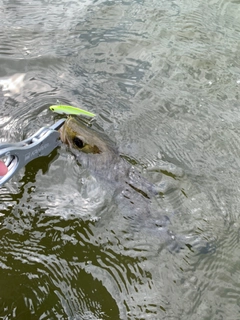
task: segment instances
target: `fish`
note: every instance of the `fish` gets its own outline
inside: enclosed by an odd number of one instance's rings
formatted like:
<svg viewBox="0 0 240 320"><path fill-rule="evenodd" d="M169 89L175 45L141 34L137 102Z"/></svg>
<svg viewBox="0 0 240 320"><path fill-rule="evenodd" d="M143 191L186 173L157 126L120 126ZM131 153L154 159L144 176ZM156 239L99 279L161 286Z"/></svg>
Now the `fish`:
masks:
<svg viewBox="0 0 240 320"><path fill-rule="evenodd" d="M177 251L181 249L182 244L168 227L170 223L170 218L161 209L152 216L151 207L151 199L158 194L157 188L138 172L125 159L121 157L115 143L104 133L94 130L79 119L71 116L69 116L60 130L60 137L63 143L67 144L81 166L87 168L96 176L113 184L113 189L118 190L117 202L124 210L124 217L128 219L132 224L132 228L140 232L144 229L147 232L155 234L166 242L171 251Z"/></svg>
<svg viewBox="0 0 240 320"><path fill-rule="evenodd" d="M82 166L87 168L96 175L104 180L113 181L130 185L134 189L136 189L142 193L146 198L150 197L146 194L151 193L157 194L158 192L151 183L150 183L133 170L132 166L121 157L115 143L104 133L95 130L88 126L81 119L69 116L60 130L60 138L62 142L68 145L71 151L76 157L77 160Z"/></svg>

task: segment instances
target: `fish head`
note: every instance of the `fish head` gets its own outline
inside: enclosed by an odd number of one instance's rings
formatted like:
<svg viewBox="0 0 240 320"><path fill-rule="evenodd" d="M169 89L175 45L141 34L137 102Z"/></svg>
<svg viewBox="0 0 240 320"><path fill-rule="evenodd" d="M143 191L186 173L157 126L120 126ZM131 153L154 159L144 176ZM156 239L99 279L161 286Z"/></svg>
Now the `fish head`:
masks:
<svg viewBox="0 0 240 320"><path fill-rule="evenodd" d="M72 152L76 155L78 159L82 164L87 163L90 165L101 166L101 167L105 165L106 167L112 162L113 158L116 158L117 152L113 143L109 138L102 133L94 130L78 119L70 116L67 119L63 125L60 130L60 137L63 143L66 143L70 148Z"/></svg>
<svg viewBox="0 0 240 320"><path fill-rule="evenodd" d="M98 154L104 151L105 149L104 141L98 138L97 133L91 129L87 127L84 123L77 119L69 116L60 130L60 137L62 142L66 143L70 147L82 152L87 153Z"/></svg>

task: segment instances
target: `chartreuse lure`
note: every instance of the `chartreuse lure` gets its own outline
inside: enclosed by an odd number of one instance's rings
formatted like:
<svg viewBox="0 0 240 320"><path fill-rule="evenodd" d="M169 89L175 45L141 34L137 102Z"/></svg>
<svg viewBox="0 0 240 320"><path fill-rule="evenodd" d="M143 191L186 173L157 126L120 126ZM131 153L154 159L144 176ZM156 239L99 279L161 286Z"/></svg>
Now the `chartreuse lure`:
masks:
<svg viewBox="0 0 240 320"><path fill-rule="evenodd" d="M96 115L92 113L82 109L75 107L67 105L53 105L49 107L50 110L57 113L61 114L72 115L83 115L91 117L95 117Z"/></svg>

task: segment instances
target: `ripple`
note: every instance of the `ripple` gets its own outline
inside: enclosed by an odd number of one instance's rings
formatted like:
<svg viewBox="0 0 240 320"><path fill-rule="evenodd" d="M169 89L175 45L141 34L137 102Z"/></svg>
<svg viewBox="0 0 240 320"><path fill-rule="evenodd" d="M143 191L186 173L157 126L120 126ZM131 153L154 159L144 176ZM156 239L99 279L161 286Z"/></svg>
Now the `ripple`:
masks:
<svg viewBox="0 0 240 320"><path fill-rule="evenodd" d="M238 64L239 12L237 4L233 1L190 2L148 1L117 2L105 1L56 1L50 2L36 1L31 4L3 1L0 10L0 82L1 120L0 129L1 141L18 141L32 134L40 127L51 124L59 117L49 113L48 106L57 102L78 105L99 114L96 126L115 139L125 160L155 185L151 187L136 176L132 176L139 188L130 187L122 193L111 183L101 182L85 168L78 165L64 146L47 157L34 160L1 189L0 200L0 297L0 317L92 319L147 319L238 318L239 275L237 262L239 235L239 170L238 89L239 68ZM176 237L183 246L170 252L167 242ZM25 75L18 84L13 81L15 74ZM146 198L147 190L153 197Z"/></svg>
<svg viewBox="0 0 240 320"><path fill-rule="evenodd" d="M89 312L95 317L102 315L111 317L111 311L106 311L111 300L112 310L116 315L116 302L122 318L126 317L125 303L132 314L138 315L138 305L141 298L145 297L146 289L152 289L152 282L151 277L147 280L150 275L143 270L140 263L145 259L139 256L140 251L136 252L136 258L130 256L132 249L124 253L120 238L105 232L103 239L97 238L90 225L79 220L62 221L58 219L45 216L36 207L33 211L29 208L28 216L26 210L14 218L23 220L25 224L19 223L11 233L6 220L1 229L1 233L6 232L0 243L2 248L1 265L2 276L8 269L7 283L14 281L15 286L19 287L17 293L13 294L11 290L6 292L2 301L6 314L18 314L22 313L26 316L33 314L39 317L48 317L55 313L59 316L66 315L70 317L83 316ZM132 296L131 301L125 300L127 295L133 294L133 289L138 296ZM88 285L89 291L82 288L85 281ZM20 233L15 231L24 226L25 231ZM30 222L35 229L25 227ZM150 310L154 313L154 306L149 306ZM143 283L143 277L147 282ZM8 217L8 221L13 218ZM143 314L146 309L142 309Z"/></svg>
<svg viewBox="0 0 240 320"><path fill-rule="evenodd" d="M5 252L4 257L1 262L1 272L4 276L4 270L9 270L8 275L11 275L12 281L7 277L8 282L14 281L14 287L18 287L17 295L21 297L17 299L16 293L9 296L6 291L2 303L7 303L4 309L7 314L19 314L22 312L26 316L34 313L40 317L46 317L56 313L60 316L64 314L70 316L83 315L87 310L91 311L91 303L95 312L93 313L97 318L97 309L101 313L103 305L100 298L94 301L93 296L91 300L85 299L90 293L83 292L78 288L82 278L95 282L95 288L96 298L106 294L105 288L100 295L101 287L96 282L96 280L90 280L89 275L85 274L80 264L75 264L71 266L70 262L50 252L46 255L45 246L53 230L59 234L59 230L65 231L64 229L52 228L49 229L50 225L48 223L43 230L40 225L34 232L28 231L29 237L23 234L18 240L14 234L6 233L3 241L1 241L2 252ZM53 248L59 241L59 237L52 240ZM9 299L12 301L11 306L11 310L7 307ZM50 298L53 303L49 304ZM12 294L11 289L8 294ZM86 304L88 300L90 305ZM22 240L20 245L19 239Z"/></svg>
<svg viewBox="0 0 240 320"><path fill-rule="evenodd" d="M192 298L193 302L191 313L200 312L201 309L203 317L215 317L216 313L222 314L226 316L231 316L235 317L239 311L239 309L236 303L237 296L239 295L239 288L237 279L238 275L238 271L234 267L236 260L235 258L238 254L239 234L239 230L234 229L232 226L224 228L222 225L218 225L219 231L225 236L218 240L217 250L214 255L206 256L200 256L196 261L191 263L191 267L198 271L193 284L188 279L188 286L186 283L186 295L193 294ZM212 274L215 274L214 279L212 278ZM195 290L191 291L194 285ZM229 265L229 261L234 262ZM222 299L222 303L217 303ZM229 246L232 249L229 251Z"/></svg>

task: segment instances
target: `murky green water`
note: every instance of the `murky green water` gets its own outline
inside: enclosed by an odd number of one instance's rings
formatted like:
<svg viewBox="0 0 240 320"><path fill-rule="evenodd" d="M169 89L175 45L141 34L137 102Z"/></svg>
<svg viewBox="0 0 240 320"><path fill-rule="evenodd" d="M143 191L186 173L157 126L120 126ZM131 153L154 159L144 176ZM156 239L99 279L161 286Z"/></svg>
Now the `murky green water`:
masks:
<svg viewBox="0 0 240 320"><path fill-rule="evenodd" d="M126 196L124 189L113 181L102 179L88 168L79 165L69 150L63 145L47 157L34 160L0 190L0 319L7 319L240 319L239 245L240 182L240 110L239 103L240 69L240 3L236 1L80 1L36 0L32 1L0 0L0 142L21 141L43 126L53 124L59 117L48 110L49 105L59 102L79 106L98 114L94 127L105 132L116 144L123 158L157 188L158 194L148 200L134 189ZM150 223L159 219L167 219L167 229L181 244L181 250L174 250L161 227ZM146 209L150 212L149 221Z"/></svg>

